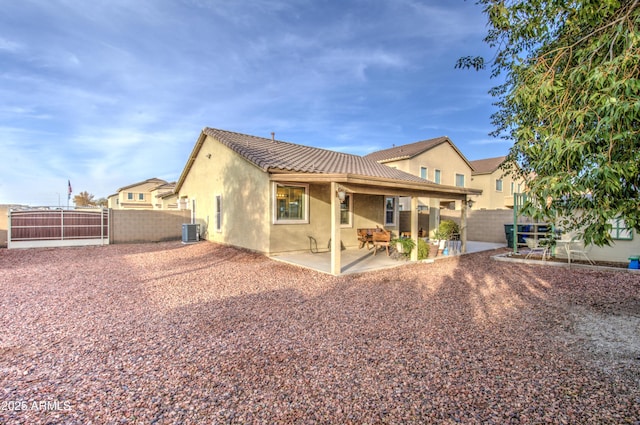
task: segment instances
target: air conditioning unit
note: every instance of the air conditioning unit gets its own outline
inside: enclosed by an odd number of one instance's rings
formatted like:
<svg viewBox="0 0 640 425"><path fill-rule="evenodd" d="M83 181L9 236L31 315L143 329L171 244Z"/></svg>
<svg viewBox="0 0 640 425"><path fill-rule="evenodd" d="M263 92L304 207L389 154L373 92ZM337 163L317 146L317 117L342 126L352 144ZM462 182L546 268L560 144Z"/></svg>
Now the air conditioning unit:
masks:
<svg viewBox="0 0 640 425"><path fill-rule="evenodd" d="M199 224L182 224L182 243L194 243L199 241L200 232L199 229Z"/></svg>

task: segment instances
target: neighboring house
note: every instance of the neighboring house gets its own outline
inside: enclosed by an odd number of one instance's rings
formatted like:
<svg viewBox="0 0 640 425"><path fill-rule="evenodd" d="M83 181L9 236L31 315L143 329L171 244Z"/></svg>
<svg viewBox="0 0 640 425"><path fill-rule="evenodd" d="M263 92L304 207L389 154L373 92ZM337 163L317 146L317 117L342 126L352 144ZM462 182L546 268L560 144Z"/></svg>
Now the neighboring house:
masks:
<svg viewBox="0 0 640 425"><path fill-rule="evenodd" d="M461 187L469 187L473 169L470 163L450 139L445 136L440 137L394 147L370 153L364 157L377 162L439 184ZM450 207L451 199L440 199L436 204L432 198L430 207ZM456 209L461 208L457 202Z"/></svg>
<svg viewBox="0 0 640 425"><path fill-rule="evenodd" d="M164 179L152 178L144 181L132 184L118 189L116 193L108 197L108 207L114 209L155 209L156 197L158 194L158 188L168 184ZM171 188L166 190L171 193Z"/></svg>
<svg viewBox="0 0 640 425"><path fill-rule="evenodd" d="M468 188L471 180L473 169L470 163L450 139L446 136L420 141L370 153L364 157L431 181L437 184ZM430 209L429 220L429 228L433 230L438 227L439 219L439 210L443 208L460 210L462 206L460 200L456 201L445 197L439 198L419 198L419 209ZM410 209L407 199L400 199L402 209Z"/></svg>
<svg viewBox="0 0 640 425"><path fill-rule="evenodd" d="M153 205L153 209L169 210L174 209L178 209L177 195L174 190L177 182L172 182L159 185L150 191L151 198Z"/></svg>
<svg viewBox="0 0 640 425"><path fill-rule="evenodd" d="M514 201L513 193L522 193L525 189L524 181L520 179L515 179L510 175L505 175L503 170L500 168L506 159L506 156L476 160L470 162L474 170L471 179L469 186L475 188L482 190L482 195L472 197L474 209L513 209Z"/></svg>
<svg viewBox="0 0 640 425"><path fill-rule="evenodd" d="M309 251L313 238L320 249L330 246L332 254L332 273L340 274L340 246L358 247L357 228L383 227L397 234L399 216L398 197L411 197L413 205L411 219L412 237L417 238L418 230L417 199L431 197L465 201L469 195L478 195L480 191L464 187L434 183L403 171L386 166L364 157L205 127L200 135L176 185L179 204L188 206L192 212L193 222L201 225L201 234L208 240L250 249L270 255L279 253ZM461 210L461 238L466 244L466 207ZM340 191L345 194L344 202L340 202L337 195ZM417 256L417 249L411 253Z"/></svg>

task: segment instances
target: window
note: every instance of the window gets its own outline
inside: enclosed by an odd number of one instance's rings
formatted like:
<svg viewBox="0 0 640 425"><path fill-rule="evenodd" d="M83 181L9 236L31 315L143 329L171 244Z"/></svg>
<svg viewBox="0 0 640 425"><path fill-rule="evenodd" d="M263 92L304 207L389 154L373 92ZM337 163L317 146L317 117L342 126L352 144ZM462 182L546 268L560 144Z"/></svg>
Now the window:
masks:
<svg viewBox="0 0 640 425"><path fill-rule="evenodd" d="M222 214L221 195L216 195L215 198L215 228L216 232L220 233L222 230Z"/></svg>
<svg viewBox="0 0 640 425"><path fill-rule="evenodd" d="M129 192L128 194L127 192L127 199L129 200L133 200L134 198L133 193Z"/></svg>
<svg viewBox="0 0 640 425"><path fill-rule="evenodd" d="M434 172L434 181L436 184L440 184L441 182L441 171L438 169L437 168Z"/></svg>
<svg viewBox="0 0 640 425"><path fill-rule="evenodd" d="M421 167L420 170L420 177L423 179L427 179L428 174L428 170L427 167Z"/></svg>
<svg viewBox="0 0 640 425"><path fill-rule="evenodd" d="M502 179L496 179L496 191L498 192L502 192L503 188L503 183Z"/></svg>
<svg viewBox="0 0 640 425"><path fill-rule="evenodd" d="M457 174L456 172L455 179L455 185L458 187L465 187L465 176L462 174Z"/></svg>
<svg viewBox="0 0 640 425"><path fill-rule="evenodd" d="M612 239L617 240L633 240L633 234L632 230L626 227L626 224L623 219L614 219L609 221L612 226L610 233Z"/></svg>
<svg viewBox="0 0 640 425"><path fill-rule="evenodd" d="M397 211L397 198L393 197L385 197L385 225L389 225L394 226L396 221Z"/></svg>
<svg viewBox="0 0 640 425"><path fill-rule="evenodd" d="M308 185L299 185L275 184L274 215L275 218L274 223L308 223Z"/></svg>
<svg viewBox="0 0 640 425"><path fill-rule="evenodd" d="M513 182L511 182L510 187L510 195L513 195L514 193L514 189L515 183Z"/></svg>
<svg viewBox="0 0 640 425"><path fill-rule="evenodd" d="M144 195L143 193L139 193L138 196L138 200L140 201L144 201Z"/></svg>
<svg viewBox="0 0 640 425"><path fill-rule="evenodd" d="M352 209L353 211L352 202L352 194L347 193L345 197L345 201L340 204L340 223L341 227L352 227Z"/></svg>

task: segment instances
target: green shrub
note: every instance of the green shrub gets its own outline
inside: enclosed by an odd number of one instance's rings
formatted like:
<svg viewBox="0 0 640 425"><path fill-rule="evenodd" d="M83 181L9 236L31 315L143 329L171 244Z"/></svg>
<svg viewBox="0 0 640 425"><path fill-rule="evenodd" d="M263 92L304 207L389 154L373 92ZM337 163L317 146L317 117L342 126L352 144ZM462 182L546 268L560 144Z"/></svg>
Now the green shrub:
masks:
<svg viewBox="0 0 640 425"><path fill-rule="evenodd" d="M459 233L459 228L457 223L452 220L442 220L438 228L438 231L441 237L439 239L449 240L454 233Z"/></svg>
<svg viewBox="0 0 640 425"><path fill-rule="evenodd" d="M418 239L418 260L423 260L428 258L429 256L430 249L430 245L422 239Z"/></svg>

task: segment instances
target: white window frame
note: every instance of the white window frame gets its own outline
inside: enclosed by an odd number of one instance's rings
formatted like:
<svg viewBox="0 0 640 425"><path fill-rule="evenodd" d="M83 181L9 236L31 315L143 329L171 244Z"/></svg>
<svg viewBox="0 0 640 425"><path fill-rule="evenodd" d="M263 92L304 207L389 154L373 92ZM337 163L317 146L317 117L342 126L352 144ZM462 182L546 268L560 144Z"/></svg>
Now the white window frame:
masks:
<svg viewBox="0 0 640 425"><path fill-rule="evenodd" d="M457 187L466 187L466 176L462 173L455 173L454 178L454 185ZM458 176L462 176L462 186L459 186L458 183Z"/></svg>
<svg viewBox="0 0 640 425"><path fill-rule="evenodd" d="M127 192L127 200L134 200L134 196L133 192Z"/></svg>
<svg viewBox="0 0 640 425"><path fill-rule="evenodd" d="M215 230L218 234L222 232L222 195L218 194L219 195L215 195L214 199L215 205L214 204L215 218Z"/></svg>
<svg viewBox="0 0 640 425"><path fill-rule="evenodd" d="M440 169L435 169L434 172L434 182L437 184L441 184L441 174L442 174Z"/></svg>
<svg viewBox="0 0 640 425"><path fill-rule="evenodd" d="M348 218L348 222L343 224L341 220L340 227L343 228L352 228L353 226L353 197L351 193L346 193L345 196L345 200L348 204L348 212L347 216ZM342 212L342 207L343 203L341 203L341 214ZM342 218L342 213L340 217Z"/></svg>
<svg viewBox="0 0 640 425"><path fill-rule="evenodd" d="M421 166L420 169L420 174L419 176L424 179L428 179L428 167Z"/></svg>
<svg viewBox="0 0 640 425"><path fill-rule="evenodd" d="M384 196L384 206L383 204L384 210L384 225L387 226L395 227L398 220L398 205L399 201L398 197L390 196ZM393 201L393 221L388 223L387 218L387 212L389 211L387 208L387 201L390 199L394 200Z"/></svg>
<svg viewBox="0 0 640 425"><path fill-rule="evenodd" d="M274 182L272 188L272 224L309 224L309 206L310 202L309 189L309 184L293 182ZM277 192L278 186L295 187L305 188L304 198L303 219L278 219L278 205Z"/></svg>
<svg viewBox="0 0 640 425"><path fill-rule="evenodd" d="M138 201L144 201L144 193L139 193L138 196Z"/></svg>
<svg viewBox="0 0 640 425"><path fill-rule="evenodd" d="M495 182L495 188L496 192L503 192L503 183L504 183L502 179L496 179ZM498 187L499 185L499 189Z"/></svg>

